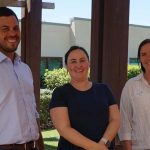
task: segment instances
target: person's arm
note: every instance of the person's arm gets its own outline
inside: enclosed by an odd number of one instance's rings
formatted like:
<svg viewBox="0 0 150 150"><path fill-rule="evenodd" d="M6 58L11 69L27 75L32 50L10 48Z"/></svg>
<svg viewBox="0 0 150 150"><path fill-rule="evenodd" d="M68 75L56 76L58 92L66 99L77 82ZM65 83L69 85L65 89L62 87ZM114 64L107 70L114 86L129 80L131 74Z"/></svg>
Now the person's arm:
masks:
<svg viewBox="0 0 150 150"><path fill-rule="evenodd" d="M105 145L102 145L95 142L87 138L81 134L76 130L71 127L69 118L68 114L68 110L67 107L55 107L50 110L50 115L53 123L56 129L58 130L59 134L71 143L82 148L86 150L108 150Z"/></svg>
<svg viewBox="0 0 150 150"><path fill-rule="evenodd" d="M121 141L122 146L123 150L132 150L132 140L131 136L132 130L132 120L133 115L131 99L130 92L132 93L131 86L131 85L127 83L124 88L121 95L120 106L121 123L121 125L118 133L120 141Z"/></svg>
<svg viewBox="0 0 150 150"><path fill-rule="evenodd" d="M115 105L111 105L109 108L109 123L107 128L103 136L103 138L109 140L111 142L113 140L117 133L119 129L120 125L120 115L119 110L117 104L113 104ZM101 143L104 141L100 140L99 143Z"/></svg>
<svg viewBox="0 0 150 150"><path fill-rule="evenodd" d="M123 146L123 148L122 146L123 150L132 150L132 141L130 140L126 140L121 142Z"/></svg>
<svg viewBox="0 0 150 150"><path fill-rule="evenodd" d="M38 117L37 122L39 129L39 138L36 142L36 144L39 150L45 150L44 145L44 143L41 131L40 126L40 121Z"/></svg>

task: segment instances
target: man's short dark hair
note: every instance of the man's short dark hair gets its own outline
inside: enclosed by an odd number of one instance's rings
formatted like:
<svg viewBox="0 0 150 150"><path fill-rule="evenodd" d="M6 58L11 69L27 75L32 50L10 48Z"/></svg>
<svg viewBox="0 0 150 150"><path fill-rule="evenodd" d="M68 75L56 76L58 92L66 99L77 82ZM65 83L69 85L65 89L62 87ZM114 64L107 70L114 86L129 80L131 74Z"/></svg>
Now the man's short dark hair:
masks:
<svg viewBox="0 0 150 150"><path fill-rule="evenodd" d="M18 18L14 12L15 11L13 11L10 9L6 7L0 7L0 17L7 16L15 16L15 17L17 20L18 22Z"/></svg>

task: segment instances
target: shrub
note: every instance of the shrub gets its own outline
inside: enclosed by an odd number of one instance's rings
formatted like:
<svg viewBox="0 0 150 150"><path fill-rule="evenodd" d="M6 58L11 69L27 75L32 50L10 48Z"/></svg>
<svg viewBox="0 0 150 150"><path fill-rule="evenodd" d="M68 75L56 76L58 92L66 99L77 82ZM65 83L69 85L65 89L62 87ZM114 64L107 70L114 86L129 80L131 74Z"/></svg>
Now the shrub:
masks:
<svg viewBox="0 0 150 150"><path fill-rule="evenodd" d="M128 65L128 75L127 73L128 79L129 79L134 77L141 73L141 69L140 68L138 65Z"/></svg>
<svg viewBox="0 0 150 150"><path fill-rule="evenodd" d="M69 82L70 78L68 74L66 69L64 68L60 69L55 69L52 71L46 70L44 77L45 76L44 82L46 87L46 89L41 89L40 92L40 120L41 128L44 129L49 128L53 128L53 126L52 122L50 118L49 111L49 104L51 97L53 89L66 83Z"/></svg>
<svg viewBox="0 0 150 150"><path fill-rule="evenodd" d="M41 75L40 78L40 88L45 89L46 88L45 84L45 80L44 75Z"/></svg>
<svg viewBox="0 0 150 150"><path fill-rule="evenodd" d="M52 127L52 124L49 113L49 104L51 97L52 91L47 89L41 89L40 92L40 120L41 128L44 129L51 127Z"/></svg>
<svg viewBox="0 0 150 150"><path fill-rule="evenodd" d="M52 90L57 87L69 82L70 81L70 77L66 69L64 68L60 68L62 69L55 69L51 71L47 70L46 71L44 75L45 76L45 80L46 88Z"/></svg>

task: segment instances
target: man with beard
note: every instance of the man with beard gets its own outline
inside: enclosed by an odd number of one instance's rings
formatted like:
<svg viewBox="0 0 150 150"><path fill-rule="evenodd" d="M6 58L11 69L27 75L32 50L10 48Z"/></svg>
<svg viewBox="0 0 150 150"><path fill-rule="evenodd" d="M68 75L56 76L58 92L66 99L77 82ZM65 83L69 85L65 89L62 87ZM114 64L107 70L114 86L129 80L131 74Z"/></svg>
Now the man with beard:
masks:
<svg viewBox="0 0 150 150"><path fill-rule="evenodd" d="M19 22L17 17L15 13L11 9L4 7L0 7L0 150L32 150L37 149L36 142L39 138L40 133L38 128L37 119L39 116L36 110L36 106L34 92L32 74L30 69L27 64L23 63L20 58L15 51L17 48L20 41L20 35Z"/></svg>

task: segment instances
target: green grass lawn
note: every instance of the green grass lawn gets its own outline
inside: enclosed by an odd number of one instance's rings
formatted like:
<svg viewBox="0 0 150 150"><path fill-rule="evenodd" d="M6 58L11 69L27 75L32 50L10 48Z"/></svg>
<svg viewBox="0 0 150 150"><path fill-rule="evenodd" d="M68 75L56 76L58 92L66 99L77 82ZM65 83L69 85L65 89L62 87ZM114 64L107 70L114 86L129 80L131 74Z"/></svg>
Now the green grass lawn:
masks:
<svg viewBox="0 0 150 150"><path fill-rule="evenodd" d="M45 150L56 150L59 138L59 136L58 132L54 129L50 130L48 130L42 131L43 141L44 139Z"/></svg>

